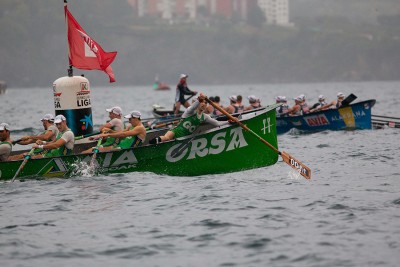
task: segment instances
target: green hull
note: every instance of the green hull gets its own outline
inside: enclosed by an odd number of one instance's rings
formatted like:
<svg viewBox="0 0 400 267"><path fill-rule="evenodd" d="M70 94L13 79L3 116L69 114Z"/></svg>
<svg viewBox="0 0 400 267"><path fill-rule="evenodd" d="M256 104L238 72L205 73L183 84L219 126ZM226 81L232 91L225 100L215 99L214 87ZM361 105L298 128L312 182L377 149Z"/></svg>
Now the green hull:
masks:
<svg viewBox="0 0 400 267"><path fill-rule="evenodd" d="M195 135L182 138L156 145L145 145L139 148L103 153L98 153L96 173L100 174L115 173L124 173L136 171L143 172L150 172L175 176L193 176L234 172L244 170L258 168L275 164L278 159L278 154L263 144L253 135L237 125L228 125L218 128L211 128L206 125ZM47 177L69 177L82 174L89 169L89 163L91 159L91 154L75 155L41 159L30 159L16 179ZM241 121L276 148L278 148L274 105L263 110L242 115ZM11 180L23 161L0 162L0 180Z"/></svg>

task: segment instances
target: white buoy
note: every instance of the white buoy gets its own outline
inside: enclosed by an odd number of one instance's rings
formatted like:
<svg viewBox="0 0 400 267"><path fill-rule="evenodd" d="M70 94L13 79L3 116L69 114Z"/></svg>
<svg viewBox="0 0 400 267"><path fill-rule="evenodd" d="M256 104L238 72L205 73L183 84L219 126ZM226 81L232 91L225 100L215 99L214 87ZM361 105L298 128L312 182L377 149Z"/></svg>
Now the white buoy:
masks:
<svg viewBox="0 0 400 267"><path fill-rule="evenodd" d="M68 127L74 132L75 136L89 134L93 132L93 125L90 92L90 85L89 80L81 76L71 76L73 77L65 76L67 77L62 77L54 81L53 86L55 113L57 115L63 114L66 118Z"/></svg>

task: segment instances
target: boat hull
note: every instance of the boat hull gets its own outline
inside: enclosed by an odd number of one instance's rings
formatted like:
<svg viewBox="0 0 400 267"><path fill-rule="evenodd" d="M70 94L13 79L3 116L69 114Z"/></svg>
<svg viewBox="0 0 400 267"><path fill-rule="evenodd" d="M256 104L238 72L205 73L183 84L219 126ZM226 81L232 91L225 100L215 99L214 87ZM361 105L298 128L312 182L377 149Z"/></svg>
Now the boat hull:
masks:
<svg viewBox="0 0 400 267"><path fill-rule="evenodd" d="M237 125L227 125L211 129L208 124L194 135L155 145L146 145L137 148L97 154L97 165L96 172L101 174L116 173L124 173L136 171L143 172L150 172L175 176L193 176L233 172L250 169L263 167L275 164L278 159L278 154L262 144L254 136ZM29 160L17 179L45 177L67 177L79 175L88 170L91 154L83 154L50 158ZM275 114L275 107L243 115L242 122L276 148L278 149ZM0 162L0 180L10 180L21 165L21 161Z"/></svg>
<svg viewBox="0 0 400 267"><path fill-rule="evenodd" d="M283 134L294 128L306 132L314 132L328 130L339 130L368 129L372 129L371 116L371 110L375 103L375 100L368 100L349 105L338 109L330 109L298 116L277 117L277 134Z"/></svg>

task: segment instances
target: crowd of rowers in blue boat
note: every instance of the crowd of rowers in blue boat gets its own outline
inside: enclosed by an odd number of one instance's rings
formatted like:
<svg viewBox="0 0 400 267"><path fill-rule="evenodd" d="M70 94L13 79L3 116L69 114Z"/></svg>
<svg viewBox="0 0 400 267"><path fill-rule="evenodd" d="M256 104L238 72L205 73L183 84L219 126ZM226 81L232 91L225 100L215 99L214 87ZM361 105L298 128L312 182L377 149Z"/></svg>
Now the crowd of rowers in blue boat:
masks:
<svg viewBox="0 0 400 267"><path fill-rule="evenodd" d="M293 97L294 102L293 106L289 106L286 96L279 96L275 97L276 103L281 104L277 109L277 116L297 116L332 108L337 108L341 107L342 102L345 98L345 95L340 92L337 95L337 99L327 103L325 96L321 95L318 96L318 102L309 107L309 105L306 100L306 96L302 94L294 98ZM262 107L260 99L254 95L250 95L246 98L248 98L249 104L246 106L242 104L242 99L243 99L241 95L231 95L229 98L230 103L226 106L220 105L220 96L210 97L209 99L221 107L227 112L231 114L237 113L241 113L245 111L256 109ZM210 104L204 113L212 115L217 116L223 114L212 106Z"/></svg>
<svg viewBox="0 0 400 267"><path fill-rule="evenodd" d="M277 116L297 116L304 115L310 113L328 109L333 108L340 108L345 97L344 93L339 92L337 95L337 99L330 102L326 102L325 96L321 95L318 96L318 102L310 106L308 104L306 100L306 95L302 94L294 98L293 99L295 104L291 107L287 104L287 100L285 96L278 96L274 99L276 99L276 103L280 103L282 105L277 108Z"/></svg>

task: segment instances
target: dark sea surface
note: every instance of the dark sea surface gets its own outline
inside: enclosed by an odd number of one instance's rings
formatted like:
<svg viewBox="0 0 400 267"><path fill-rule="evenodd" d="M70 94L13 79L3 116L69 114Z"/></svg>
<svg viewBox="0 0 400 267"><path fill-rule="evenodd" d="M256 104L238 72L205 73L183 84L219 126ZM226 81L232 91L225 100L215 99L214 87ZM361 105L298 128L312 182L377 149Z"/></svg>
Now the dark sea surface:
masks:
<svg viewBox="0 0 400 267"><path fill-rule="evenodd" d="M280 150L288 152L311 168L314 174L310 181L297 176L288 165L281 161L269 167L228 174L193 177L177 177L156 175L152 173L134 173L92 177L88 176L63 179L31 180L0 184L0 266L197 266L308 266L375 266L400 267L400 129L386 128L379 130L345 131L328 131L311 134L290 133L278 136ZM230 94L255 95L261 98L263 104L273 104L275 95L285 95L289 98L305 93L310 104L316 102L318 94L323 94L330 100L335 99L337 92L357 94L358 100L377 99L372 114L400 117L400 82L208 86L190 86L190 79L189 86L210 96L218 94L226 105ZM14 138L41 131L41 118L45 113L54 112L52 87L47 88L8 89L7 94L0 96L1 111L0 121L11 123ZM96 128L108 118L105 109L119 104L125 113L136 109L142 111L144 117L151 117L152 104L172 106L175 90L155 92L149 87L91 88L92 108Z"/></svg>

